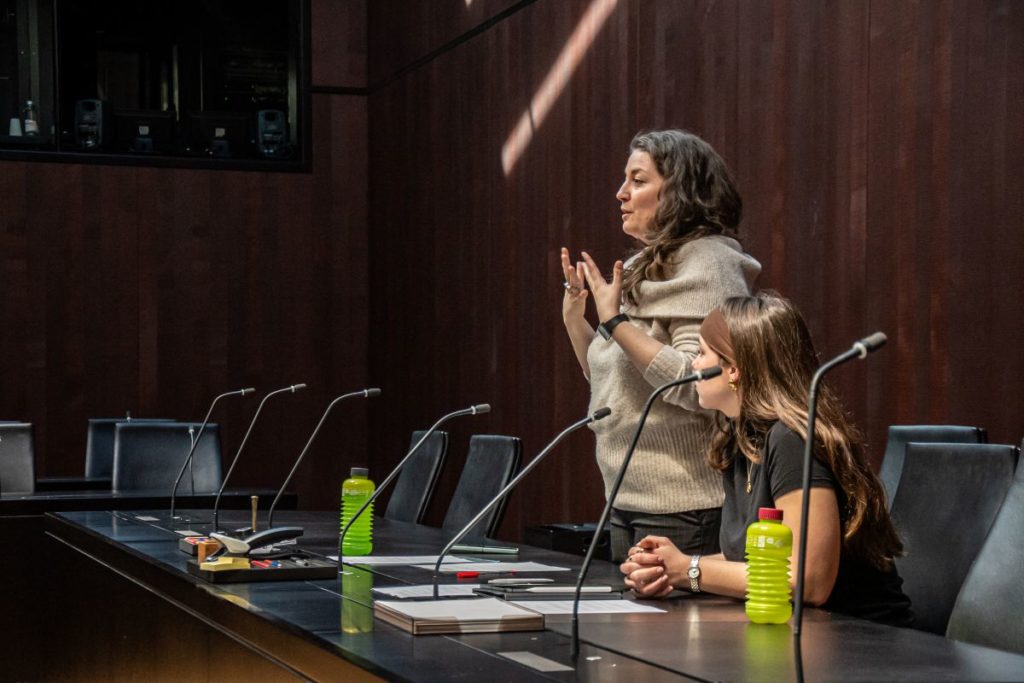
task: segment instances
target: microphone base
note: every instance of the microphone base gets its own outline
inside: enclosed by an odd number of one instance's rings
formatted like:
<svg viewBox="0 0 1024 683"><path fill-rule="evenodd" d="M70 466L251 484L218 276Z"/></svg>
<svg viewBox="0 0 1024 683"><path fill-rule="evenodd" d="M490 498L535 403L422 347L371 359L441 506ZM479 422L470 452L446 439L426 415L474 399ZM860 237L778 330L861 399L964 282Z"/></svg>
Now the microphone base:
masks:
<svg viewBox="0 0 1024 683"><path fill-rule="evenodd" d="M281 557L289 557L297 554L294 542L292 544L282 543L255 550L250 555L256 559L277 559ZM193 557L199 556L199 546L201 542L214 540L215 544L219 542L204 534L192 533L178 540L178 550ZM216 533L242 539L251 534L251 529L239 529L228 532L221 531Z"/></svg>
<svg viewBox="0 0 1024 683"><path fill-rule="evenodd" d="M212 529L212 525L213 521L212 517L194 516L178 516L168 519L166 526L167 529L174 532L207 529Z"/></svg>
<svg viewBox="0 0 1024 683"><path fill-rule="evenodd" d="M162 513L149 511L145 511L147 512L130 515L134 521L145 523L155 524L171 531L189 530L194 526L211 524L213 518L209 516L178 514L172 516L166 511Z"/></svg>

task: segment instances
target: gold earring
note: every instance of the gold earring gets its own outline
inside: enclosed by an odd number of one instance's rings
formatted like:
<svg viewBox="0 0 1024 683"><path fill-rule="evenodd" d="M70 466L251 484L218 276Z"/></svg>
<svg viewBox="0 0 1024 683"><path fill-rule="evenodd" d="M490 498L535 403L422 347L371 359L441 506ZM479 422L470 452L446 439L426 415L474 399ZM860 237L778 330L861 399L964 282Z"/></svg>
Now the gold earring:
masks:
<svg viewBox="0 0 1024 683"><path fill-rule="evenodd" d="M737 390L737 385L735 381L733 380L729 380L728 383L729 388L734 392L738 391Z"/></svg>

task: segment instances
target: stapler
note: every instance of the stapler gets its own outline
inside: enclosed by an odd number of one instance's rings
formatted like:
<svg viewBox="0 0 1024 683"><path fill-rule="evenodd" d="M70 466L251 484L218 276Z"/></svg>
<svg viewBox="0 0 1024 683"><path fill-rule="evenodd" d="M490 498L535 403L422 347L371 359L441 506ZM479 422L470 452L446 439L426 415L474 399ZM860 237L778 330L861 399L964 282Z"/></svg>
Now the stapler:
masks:
<svg viewBox="0 0 1024 683"><path fill-rule="evenodd" d="M217 532L209 535L220 543L222 547L213 553L204 561L200 563L200 569L208 571L216 571L246 569L250 569L250 560L249 556L252 551L286 540L297 538L304 533L303 527L275 527L251 535L241 539Z"/></svg>

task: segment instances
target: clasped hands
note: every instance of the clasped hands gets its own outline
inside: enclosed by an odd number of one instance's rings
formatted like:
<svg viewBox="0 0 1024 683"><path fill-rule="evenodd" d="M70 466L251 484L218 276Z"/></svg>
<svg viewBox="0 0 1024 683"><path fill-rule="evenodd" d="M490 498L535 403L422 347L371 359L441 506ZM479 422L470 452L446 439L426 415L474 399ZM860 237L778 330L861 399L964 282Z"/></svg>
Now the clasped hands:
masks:
<svg viewBox="0 0 1024 683"><path fill-rule="evenodd" d="M565 284L565 294L563 302L563 317L574 315L583 316L588 290L592 292L599 320L604 322L618 314L621 301L623 263L620 259L614 263L611 281L606 281L599 268L587 252L581 252L583 260L573 265L570 260L568 249L563 247L561 251L561 263Z"/></svg>
<svg viewBox="0 0 1024 683"><path fill-rule="evenodd" d="M620 570L625 576L625 585L641 598L663 598L673 591L675 583L683 579L691 557L681 552L667 537L647 536L629 550L627 559L620 565Z"/></svg>

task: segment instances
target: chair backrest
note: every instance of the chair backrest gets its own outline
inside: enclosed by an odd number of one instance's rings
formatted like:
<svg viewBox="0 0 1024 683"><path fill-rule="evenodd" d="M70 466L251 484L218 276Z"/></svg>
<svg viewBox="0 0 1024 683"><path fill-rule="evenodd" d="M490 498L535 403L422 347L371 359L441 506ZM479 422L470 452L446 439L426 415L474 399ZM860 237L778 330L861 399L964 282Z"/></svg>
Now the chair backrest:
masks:
<svg viewBox="0 0 1024 683"><path fill-rule="evenodd" d="M114 448L115 429L117 424L161 422L173 422L173 419L149 418L96 418L88 420L88 425L85 464L85 476L89 478L110 478L112 473Z"/></svg>
<svg viewBox="0 0 1024 683"><path fill-rule="evenodd" d="M964 582L950 617L947 632L947 637L989 647L1024 653L1024 552L1024 467L1018 466L1013 484L1005 497L990 531Z"/></svg>
<svg viewBox="0 0 1024 683"><path fill-rule="evenodd" d="M118 424L115 429L114 456L112 478L112 492L137 491L165 491L169 493L191 447L193 436L188 432L191 427L197 435L201 424L171 422L155 423L137 423L134 419L131 423ZM181 494L190 493L193 479L196 493L216 492L222 480L221 454L218 424L207 424L193 457L192 476L186 471L177 491Z"/></svg>
<svg viewBox="0 0 1024 683"><path fill-rule="evenodd" d="M467 524L513 477L519 466L522 448L520 438L496 435L475 435L471 437L466 461L442 525L445 530L457 531ZM464 537L468 543L477 542L496 533L504 513L505 501L501 502Z"/></svg>
<svg viewBox="0 0 1024 683"><path fill-rule="evenodd" d="M933 444L911 443L907 447L902 480L893 503L892 519L903 540L905 555L895 562L904 582L903 589L910 599L915 615L915 627L943 635L958 593L972 563L982 546L1013 478L1018 452L1015 446L990 444Z"/></svg>
<svg viewBox="0 0 1024 683"><path fill-rule="evenodd" d="M427 439L405 465L395 485L384 515L388 519L422 524L447 452L448 440L447 432L435 431ZM410 446L410 450L421 440L426 432L424 430L413 432Z"/></svg>
<svg viewBox="0 0 1024 683"><path fill-rule="evenodd" d="M32 423L5 422L0 424L0 493L35 493L35 476Z"/></svg>
<svg viewBox="0 0 1024 683"><path fill-rule="evenodd" d="M890 508L899 485L904 464L906 445L911 442L930 443L985 443L987 439L985 430L977 427L949 425L895 425L889 427L886 448L884 453L879 475L887 494L887 502Z"/></svg>

